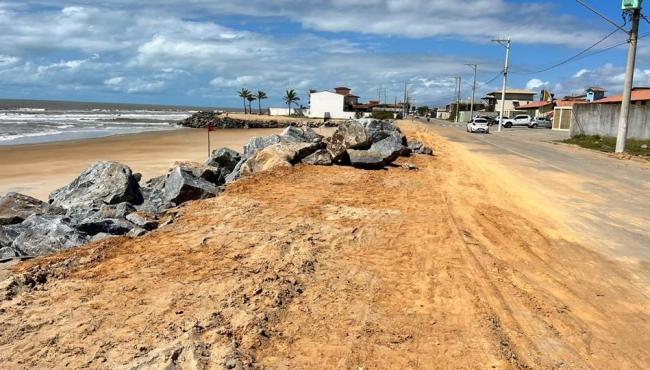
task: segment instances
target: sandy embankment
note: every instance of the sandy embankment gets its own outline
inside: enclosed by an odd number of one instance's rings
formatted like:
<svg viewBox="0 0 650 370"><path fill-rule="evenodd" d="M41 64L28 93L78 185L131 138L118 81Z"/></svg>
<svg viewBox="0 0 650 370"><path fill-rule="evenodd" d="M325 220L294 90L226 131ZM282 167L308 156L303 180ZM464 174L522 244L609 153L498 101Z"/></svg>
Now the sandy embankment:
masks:
<svg viewBox="0 0 650 370"><path fill-rule="evenodd" d="M115 238L16 265L12 270L18 274L27 272L34 280L6 288L8 299L0 299L0 362L7 368L45 368L58 367L110 369L168 368L381 369L478 368L482 369L643 368L650 360L650 299L631 277L627 267L565 238L564 223L551 217L528 194L505 190L535 187L487 163L477 164L463 147L448 142L419 124L403 124L408 135L422 140L437 149L437 157L417 156L399 161L417 164L418 172L394 166L381 171L367 171L346 167L299 166L258 174L230 184L217 198L187 203L173 223L138 239Z"/></svg>
<svg viewBox="0 0 650 370"><path fill-rule="evenodd" d="M207 131L200 129L181 129L172 131L132 134L93 139L29 145L0 146L0 192L17 191L46 201L50 192L70 182L91 163L98 160L113 160L129 165L133 171L142 173L145 180L149 178L161 175L176 161L204 161L207 157ZM268 135L281 132L283 129L228 129L211 132L211 148L226 147L240 151L251 137ZM322 134L329 129L318 129Z"/></svg>

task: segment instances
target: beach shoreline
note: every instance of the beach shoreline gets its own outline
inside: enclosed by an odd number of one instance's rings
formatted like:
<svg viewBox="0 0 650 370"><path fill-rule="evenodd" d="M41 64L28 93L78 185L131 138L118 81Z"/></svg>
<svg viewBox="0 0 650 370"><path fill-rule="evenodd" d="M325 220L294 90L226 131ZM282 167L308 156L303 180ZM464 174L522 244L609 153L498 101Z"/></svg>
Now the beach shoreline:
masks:
<svg viewBox="0 0 650 370"><path fill-rule="evenodd" d="M88 166L95 161L104 160L116 161L128 165L135 172L141 173L143 182L150 178L162 175L177 161L189 161L202 162L206 160L208 155L208 132L204 129L179 128L174 130L132 133L95 138L44 143L0 146L0 194L13 191L23 193L46 201L52 191L71 182ZM226 129L210 132L211 150L226 147L241 152L244 145L253 137L280 133L283 129ZM328 129L316 129L321 133L326 133Z"/></svg>

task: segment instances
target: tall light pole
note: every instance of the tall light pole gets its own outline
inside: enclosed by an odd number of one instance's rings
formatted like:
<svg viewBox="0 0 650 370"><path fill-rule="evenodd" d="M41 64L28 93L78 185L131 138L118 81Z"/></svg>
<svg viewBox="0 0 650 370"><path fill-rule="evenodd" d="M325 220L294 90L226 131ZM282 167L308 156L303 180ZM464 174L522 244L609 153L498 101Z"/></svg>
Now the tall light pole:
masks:
<svg viewBox="0 0 650 370"><path fill-rule="evenodd" d="M617 138L615 152L620 153L624 152L626 144L628 128L629 115L634 74L638 37L639 25L641 14L640 1L639 6L632 10L632 28L629 34L629 45L627 63L624 86L623 96L620 114L618 126Z"/></svg>
<svg viewBox="0 0 650 370"><path fill-rule="evenodd" d="M475 94L476 88L477 68L477 64L465 64L474 70L474 76L472 88L471 106L470 110L471 110L470 120L472 120L474 116L474 108Z"/></svg>
<svg viewBox="0 0 650 370"><path fill-rule="evenodd" d="M503 124L505 111L505 98L507 85L507 81L509 65L509 57L511 46L511 39L509 38L507 39L496 39L491 41L498 43L506 48L506 52L505 63L503 74L504 75L503 80L502 89L501 104L500 117L498 129L498 132L501 132Z"/></svg>

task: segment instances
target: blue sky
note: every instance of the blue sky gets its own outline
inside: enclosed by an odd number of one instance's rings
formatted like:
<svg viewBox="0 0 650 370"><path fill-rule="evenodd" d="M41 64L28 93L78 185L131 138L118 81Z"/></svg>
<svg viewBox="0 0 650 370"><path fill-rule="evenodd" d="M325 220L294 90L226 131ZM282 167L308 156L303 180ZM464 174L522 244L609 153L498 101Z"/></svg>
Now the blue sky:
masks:
<svg viewBox="0 0 650 370"><path fill-rule="evenodd" d="M455 75L463 75L463 98L470 95L471 70L464 63L479 64L479 94L500 88L500 78L493 79L503 67L504 49L489 41L495 37L511 37L513 41L509 87L539 90L545 87L560 96L581 91L591 85L603 86L613 94L621 90L625 62L626 44L601 53L606 48L625 42L626 36L621 32L615 33L580 59L545 72L535 72L575 55L613 31L613 27L572 0L539 1L509 0L333 0L292 1L286 0L196 0L151 2L142 0L84 1L65 0L17 1L0 1L0 98L47 99L237 107L241 104L235 92L241 88L266 91L270 98L265 105L280 105L284 89L296 89L305 102L308 89L322 90L345 84L365 101L376 98L378 89L385 89L389 101L403 94L404 81L408 81L410 93L418 105L441 105L453 96ZM636 85L650 85L650 43L641 39L636 80ZM614 20L623 23L619 1L588 0L590 4ZM650 23L642 21L641 34L650 31Z"/></svg>

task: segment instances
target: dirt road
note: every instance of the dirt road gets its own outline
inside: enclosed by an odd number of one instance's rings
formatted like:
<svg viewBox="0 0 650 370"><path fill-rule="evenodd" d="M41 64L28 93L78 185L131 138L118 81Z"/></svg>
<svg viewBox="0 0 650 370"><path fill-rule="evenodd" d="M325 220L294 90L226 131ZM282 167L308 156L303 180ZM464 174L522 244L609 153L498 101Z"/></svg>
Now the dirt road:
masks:
<svg viewBox="0 0 650 370"><path fill-rule="evenodd" d="M244 368L420 369L441 368L521 369L532 368L642 368L650 362L650 300L647 287L631 276L628 265L607 258L578 243L579 238L568 234L558 215L543 208L537 195L506 181L517 181L496 167L477 166L468 152L430 132L423 124L403 124L405 131L435 147L439 156L401 159L418 165L418 172L395 166L385 171L368 171L339 167L298 167L255 176L236 183L217 199L193 203L181 208L173 223L140 239L117 238L14 267L19 278L0 284L0 333L0 361L4 368ZM647 274L650 270L646 264L640 272Z"/></svg>

